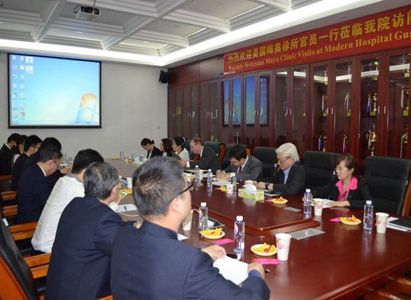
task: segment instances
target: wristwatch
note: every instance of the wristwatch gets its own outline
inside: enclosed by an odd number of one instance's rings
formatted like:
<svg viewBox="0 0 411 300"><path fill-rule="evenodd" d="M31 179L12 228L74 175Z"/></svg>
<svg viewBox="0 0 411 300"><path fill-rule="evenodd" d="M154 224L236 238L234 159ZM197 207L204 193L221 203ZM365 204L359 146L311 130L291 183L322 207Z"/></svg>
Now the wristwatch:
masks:
<svg viewBox="0 0 411 300"><path fill-rule="evenodd" d="M269 182L265 182L265 186L267 190L269 187L270 182L269 184Z"/></svg>

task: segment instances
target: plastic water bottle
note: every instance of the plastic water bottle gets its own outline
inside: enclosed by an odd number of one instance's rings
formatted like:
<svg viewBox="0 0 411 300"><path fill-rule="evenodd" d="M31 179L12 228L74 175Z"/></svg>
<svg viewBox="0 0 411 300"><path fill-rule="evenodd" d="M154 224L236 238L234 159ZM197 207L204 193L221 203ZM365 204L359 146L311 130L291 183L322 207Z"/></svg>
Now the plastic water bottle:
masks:
<svg viewBox="0 0 411 300"><path fill-rule="evenodd" d="M132 164L134 161L135 163L135 152L132 152L130 156Z"/></svg>
<svg viewBox="0 0 411 300"><path fill-rule="evenodd" d="M208 229L208 209L206 203L207 202L201 202L201 205L199 209L199 231L206 230Z"/></svg>
<svg viewBox="0 0 411 300"><path fill-rule="evenodd" d="M142 155L140 155L139 162L142 163L144 159L144 156Z"/></svg>
<svg viewBox="0 0 411 300"><path fill-rule="evenodd" d="M233 186L233 190L236 190L237 182L237 180L236 173L231 173L231 183Z"/></svg>
<svg viewBox="0 0 411 300"><path fill-rule="evenodd" d="M237 216L234 225L234 252L236 253L243 254L245 246L244 244L245 232L245 222L244 224L243 216Z"/></svg>
<svg viewBox="0 0 411 300"><path fill-rule="evenodd" d="M200 170L198 165L196 165L195 168L195 184L198 185L200 184Z"/></svg>
<svg viewBox="0 0 411 300"><path fill-rule="evenodd" d="M210 188L212 187L212 174L213 176L212 171L211 169L208 169L207 176L207 187Z"/></svg>
<svg viewBox="0 0 411 300"><path fill-rule="evenodd" d="M122 149L120 152L120 163L124 163L124 152Z"/></svg>
<svg viewBox="0 0 411 300"><path fill-rule="evenodd" d="M312 214L312 206L311 206L313 198L312 194L310 189L306 189L305 193L304 194L304 214L307 215L311 216Z"/></svg>
<svg viewBox="0 0 411 300"><path fill-rule="evenodd" d="M366 230L371 231L373 226L373 208L372 201L367 199L366 204L364 207L364 213L363 226L364 230Z"/></svg>

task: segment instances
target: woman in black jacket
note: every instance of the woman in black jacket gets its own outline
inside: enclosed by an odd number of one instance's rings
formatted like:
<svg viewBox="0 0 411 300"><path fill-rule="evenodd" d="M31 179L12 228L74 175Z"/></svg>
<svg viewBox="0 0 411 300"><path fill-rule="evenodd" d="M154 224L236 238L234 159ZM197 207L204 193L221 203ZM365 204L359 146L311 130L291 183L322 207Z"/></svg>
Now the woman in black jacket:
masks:
<svg viewBox="0 0 411 300"><path fill-rule="evenodd" d="M365 179L360 179L357 172L357 163L354 157L349 154L344 154L339 156L336 162L336 177L328 184L322 187L313 189L312 192L314 197L319 198L324 198L337 201L329 204L329 206L349 206L355 208L363 208L366 200L371 200L371 196Z"/></svg>
<svg viewBox="0 0 411 300"><path fill-rule="evenodd" d="M147 138L143 138L141 142L141 146L147 151L147 156L146 158L148 159L152 157L158 156L162 156L163 155L161 151L156 147L154 145L154 140L151 140Z"/></svg>

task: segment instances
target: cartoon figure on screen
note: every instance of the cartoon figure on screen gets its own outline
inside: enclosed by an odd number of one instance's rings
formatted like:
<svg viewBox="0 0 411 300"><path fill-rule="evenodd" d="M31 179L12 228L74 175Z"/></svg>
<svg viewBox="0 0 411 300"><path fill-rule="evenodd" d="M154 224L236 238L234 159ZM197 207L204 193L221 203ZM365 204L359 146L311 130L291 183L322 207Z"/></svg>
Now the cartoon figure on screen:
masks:
<svg viewBox="0 0 411 300"><path fill-rule="evenodd" d="M76 120L76 124L98 124L99 118L99 101L97 101L97 96L93 94L89 93L87 93L82 95L81 101L79 107L77 116Z"/></svg>

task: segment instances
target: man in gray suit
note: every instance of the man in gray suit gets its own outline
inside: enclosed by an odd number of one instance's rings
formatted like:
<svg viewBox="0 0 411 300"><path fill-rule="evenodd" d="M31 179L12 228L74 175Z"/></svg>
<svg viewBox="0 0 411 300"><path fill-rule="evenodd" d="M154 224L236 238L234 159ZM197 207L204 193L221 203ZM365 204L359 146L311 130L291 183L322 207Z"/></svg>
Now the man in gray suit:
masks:
<svg viewBox="0 0 411 300"><path fill-rule="evenodd" d="M237 179L239 181L251 180L255 181L256 179L262 175L262 165L261 161L254 157L247 154L245 146L241 145L235 145L229 152L230 165L223 171L217 171L217 179L230 179L230 173L236 173Z"/></svg>

